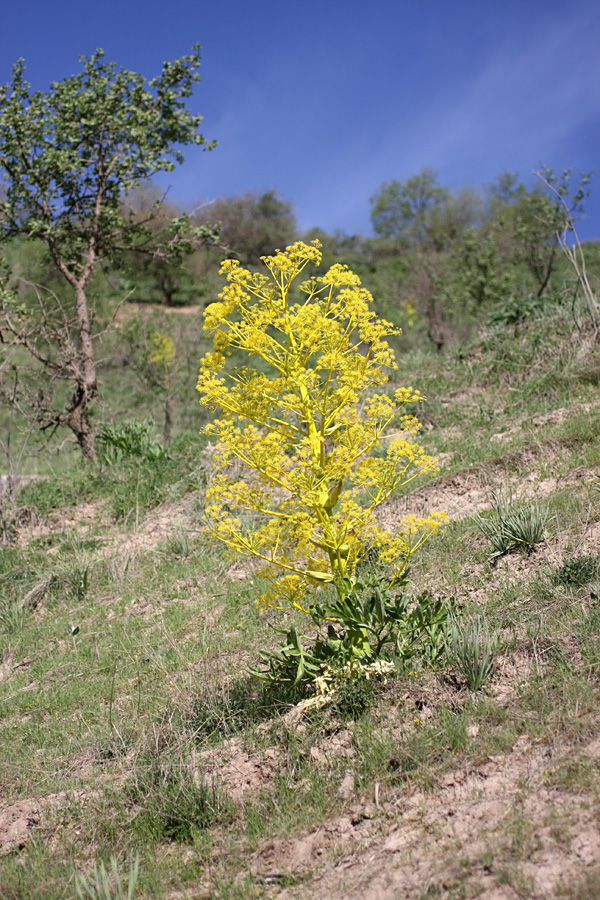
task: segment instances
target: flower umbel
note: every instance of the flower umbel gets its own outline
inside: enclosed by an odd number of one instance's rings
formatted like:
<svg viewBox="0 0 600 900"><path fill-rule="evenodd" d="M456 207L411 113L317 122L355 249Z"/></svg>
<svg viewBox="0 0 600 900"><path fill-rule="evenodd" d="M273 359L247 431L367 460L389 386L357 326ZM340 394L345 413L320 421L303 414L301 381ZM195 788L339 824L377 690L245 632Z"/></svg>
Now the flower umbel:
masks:
<svg viewBox="0 0 600 900"><path fill-rule="evenodd" d="M207 493L206 519L212 535L237 553L264 561L263 574L273 582L263 600L265 605L310 611L316 585L333 582L342 594L371 547L391 568L394 580L400 578L412 553L445 522L442 513L408 520L394 535L377 524L375 510L399 488L421 474L437 472L437 462L414 440L421 425L404 407L425 399L413 388L400 388L391 396L381 391L396 363L387 339L398 332L392 324L375 316L371 296L347 267L336 263L325 275L306 277L305 269L318 266L321 258L318 240L309 245L300 242L263 260L267 274L250 272L231 259L222 264L228 282L220 296L205 312L205 330L213 336L214 350L202 360L197 388L204 404L220 414L207 430L216 439L215 475Z"/></svg>

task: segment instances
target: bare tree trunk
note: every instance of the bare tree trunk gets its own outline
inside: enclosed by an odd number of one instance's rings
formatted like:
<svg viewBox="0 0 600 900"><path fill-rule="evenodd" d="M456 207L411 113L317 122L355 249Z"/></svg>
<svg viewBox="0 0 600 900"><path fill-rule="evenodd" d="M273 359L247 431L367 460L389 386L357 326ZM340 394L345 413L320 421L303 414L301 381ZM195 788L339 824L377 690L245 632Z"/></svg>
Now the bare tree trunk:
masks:
<svg viewBox="0 0 600 900"><path fill-rule="evenodd" d="M445 335L442 325L442 321L436 298L440 277L436 270L439 266L439 254L423 253L421 257L422 291L426 301L427 337L435 345L437 350L441 351L445 343Z"/></svg>
<svg viewBox="0 0 600 900"><path fill-rule="evenodd" d="M172 424L173 402L170 379L170 376L166 385L165 408L164 437L165 443L170 441L172 433Z"/></svg>
<svg viewBox="0 0 600 900"><path fill-rule="evenodd" d="M87 411L90 403L97 395L97 370L91 333L85 283L79 282L75 286L75 293L78 337L80 342L80 357L75 376L77 386L65 422L73 432L80 446L84 457L92 460L96 460L95 436L89 423Z"/></svg>
<svg viewBox="0 0 600 900"><path fill-rule="evenodd" d="M89 393L86 389L85 385L79 383L73 397L70 407L65 418L64 422L71 430L75 436L80 447L84 458L96 460L95 436L88 420L87 413L87 407L91 397Z"/></svg>
<svg viewBox="0 0 600 900"><path fill-rule="evenodd" d="M540 284L537 295L538 299L542 296L549 282L553 270L556 251L558 244L558 236L554 235L553 241L550 255L544 271L543 276L540 280Z"/></svg>
<svg viewBox="0 0 600 900"><path fill-rule="evenodd" d="M434 293L432 291L427 301L426 313L428 322L427 333L428 337L436 347L438 352L442 350L445 342L445 338L437 307Z"/></svg>

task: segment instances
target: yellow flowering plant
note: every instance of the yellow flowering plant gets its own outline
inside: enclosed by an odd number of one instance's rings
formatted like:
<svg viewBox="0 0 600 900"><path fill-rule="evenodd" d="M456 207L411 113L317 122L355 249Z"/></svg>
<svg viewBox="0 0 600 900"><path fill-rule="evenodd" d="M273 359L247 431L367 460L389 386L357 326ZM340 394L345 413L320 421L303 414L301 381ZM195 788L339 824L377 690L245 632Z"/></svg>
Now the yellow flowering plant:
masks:
<svg viewBox="0 0 600 900"><path fill-rule="evenodd" d="M261 600L264 607L301 610L329 626L341 621L339 610L350 598L358 566L373 554L389 571L388 588L403 580L410 556L445 522L445 515L408 516L395 533L378 523L375 511L398 489L419 475L437 473L437 463L415 440L420 423L405 407L425 399L418 390L404 386L389 394L381 391L396 363L387 339L398 332L391 323L378 318L372 308L372 297L346 265L335 264L323 276L307 275L321 260L318 240L309 245L299 242L263 260L266 272L251 272L232 259L221 264L228 281L218 300L205 309L205 329L213 338L214 350L203 357L197 386L204 405L220 414L206 429L215 440L214 475L207 494L206 519L210 534L240 555L258 558L269 585ZM353 644L354 655L370 655L369 637L367 628ZM316 592L316 586L331 584L335 592ZM323 596L333 597L329 607Z"/></svg>
<svg viewBox="0 0 600 900"><path fill-rule="evenodd" d="M173 340L167 335L160 331L156 331L152 334L151 343L151 348L148 357L148 363L156 373L156 378L161 385L167 390L170 384L175 360L175 346Z"/></svg>

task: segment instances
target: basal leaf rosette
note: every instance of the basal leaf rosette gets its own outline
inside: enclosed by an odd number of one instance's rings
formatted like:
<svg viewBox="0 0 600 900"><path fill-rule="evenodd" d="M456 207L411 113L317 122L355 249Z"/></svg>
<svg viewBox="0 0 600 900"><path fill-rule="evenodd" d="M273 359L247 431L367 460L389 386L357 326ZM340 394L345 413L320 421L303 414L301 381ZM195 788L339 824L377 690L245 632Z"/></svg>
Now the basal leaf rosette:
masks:
<svg viewBox="0 0 600 900"><path fill-rule="evenodd" d="M341 593L351 583L360 560L375 549L397 579L414 551L447 520L442 513L406 518L394 534L378 524L376 509L415 477L438 472L437 462L415 441L421 424L406 408L426 399L417 390L406 386L388 394L381 391L396 363L387 339L398 332L390 323L375 316L370 295L346 266L335 264L322 276L304 277L320 263L319 243L308 245L301 242L262 260L268 274L250 272L231 259L222 264L228 282L217 302L210 305L205 312L205 330L213 336L214 350L202 359L198 384L203 404L218 412L218 417L207 429L214 441L214 476L208 490L205 518L210 534L236 553L264 561L262 574L271 582L262 603L275 608L298 608L309 612L316 584L333 583Z"/></svg>

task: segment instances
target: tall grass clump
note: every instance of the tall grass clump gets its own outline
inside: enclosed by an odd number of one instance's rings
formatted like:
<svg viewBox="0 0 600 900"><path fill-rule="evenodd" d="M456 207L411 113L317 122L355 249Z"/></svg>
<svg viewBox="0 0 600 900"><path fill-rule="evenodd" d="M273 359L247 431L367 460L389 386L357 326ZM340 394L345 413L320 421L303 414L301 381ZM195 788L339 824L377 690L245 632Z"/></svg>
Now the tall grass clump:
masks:
<svg viewBox="0 0 600 900"><path fill-rule="evenodd" d="M123 885L123 880L119 870L118 861L115 856L110 856L110 874L106 865L102 862L95 866L93 871L88 877L80 874L76 875L76 890L78 900L134 900L139 874L139 855L137 854L131 863L126 888Z"/></svg>
<svg viewBox="0 0 600 900"><path fill-rule="evenodd" d="M485 617L481 615L461 620L451 616L449 638L449 654L461 672L469 689L474 692L481 690L489 680L495 670L498 645L498 637L496 633L491 631Z"/></svg>
<svg viewBox="0 0 600 900"><path fill-rule="evenodd" d="M480 514L475 515L475 521L479 529L492 546L491 560L497 558L517 549L530 554L538 543L544 539L546 512L537 504L521 507L514 504L511 495L506 502L500 492L493 495L493 503L491 511L487 518Z"/></svg>

